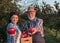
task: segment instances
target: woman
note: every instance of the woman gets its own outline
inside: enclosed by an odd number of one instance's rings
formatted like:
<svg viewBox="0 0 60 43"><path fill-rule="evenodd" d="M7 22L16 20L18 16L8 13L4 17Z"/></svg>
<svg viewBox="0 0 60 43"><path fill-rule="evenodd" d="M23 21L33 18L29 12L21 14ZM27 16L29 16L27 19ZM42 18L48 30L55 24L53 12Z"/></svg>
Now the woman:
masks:
<svg viewBox="0 0 60 43"><path fill-rule="evenodd" d="M7 26L7 43L20 43L20 40L21 32L18 25L19 15L17 12L11 12L10 16L9 20L10 18L10 21L8 25ZM13 32L11 29L11 28L15 28L13 30L14 30L14 34ZM12 34L11 35L11 33L12 33Z"/></svg>

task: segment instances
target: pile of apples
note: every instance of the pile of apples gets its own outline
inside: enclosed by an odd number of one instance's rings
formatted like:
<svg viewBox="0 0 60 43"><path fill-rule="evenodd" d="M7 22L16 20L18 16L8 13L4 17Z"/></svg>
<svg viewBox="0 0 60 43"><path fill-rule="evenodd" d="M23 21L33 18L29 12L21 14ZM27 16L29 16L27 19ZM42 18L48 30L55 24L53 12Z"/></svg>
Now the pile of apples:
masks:
<svg viewBox="0 0 60 43"><path fill-rule="evenodd" d="M23 31L21 37L23 38L30 37L30 35L28 33L24 32Z"/></svg>
<svg viewBox="0 0 60 43"><path fill-rule="evenodd" d="M24 31L23 30L21 37L23 38L28 37L32 36L31 35ZM34 31L34 29L33 28L29 28L28 31L29 33L33 33Z"/></svg>

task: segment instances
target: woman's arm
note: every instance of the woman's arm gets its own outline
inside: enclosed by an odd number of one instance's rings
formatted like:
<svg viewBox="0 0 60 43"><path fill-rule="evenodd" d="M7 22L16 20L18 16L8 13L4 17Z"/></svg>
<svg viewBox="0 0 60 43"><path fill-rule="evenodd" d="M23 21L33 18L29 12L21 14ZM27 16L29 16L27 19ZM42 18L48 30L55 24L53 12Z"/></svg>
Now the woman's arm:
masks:
<svg viewBox="0 0 60 43"><path fill-rule="evenodd" d="M7 26L7 43L14 43L13 36L12 38L8 32L9 28L13 26L13 24L9 23Z"/></svg>

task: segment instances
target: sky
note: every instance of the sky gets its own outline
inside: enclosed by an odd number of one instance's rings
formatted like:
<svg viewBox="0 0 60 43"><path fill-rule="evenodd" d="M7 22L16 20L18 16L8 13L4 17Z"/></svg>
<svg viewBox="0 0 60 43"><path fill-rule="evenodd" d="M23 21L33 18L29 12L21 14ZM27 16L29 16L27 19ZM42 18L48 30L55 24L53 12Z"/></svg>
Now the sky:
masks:
<svg viewBox="0 0 60 43"><path fill-rule="evenodd" d="M26 0L22 0L21 3L28 3L32 2L36 3L36 1L38 1L38 3L42 3L40 2L44 1L48 4L53 5L54 3L54 1L56 1L60 3L60 0Z"/></svg>
<svg viewBox="0 0 60 43"><path fill-rule="evenodd" d="M53 6L54 5L54 1L56 1L60 3L60 0L45 0L46 2L47 3Z"/></svg>
<svg viewBox="0 0 60 43"><path fill-rule="evenodd" d="M60 0L20 0L22 1L18 0L17 5L21 5L23 7L19 8L23 10L25 9L33 3L34 4L39 3L37 4L41 6L42 5L42 1L46 2L46 4L50 4L52 7L54 5L54 1L55 1L59 2L60 5L60 1Z"/></svg>

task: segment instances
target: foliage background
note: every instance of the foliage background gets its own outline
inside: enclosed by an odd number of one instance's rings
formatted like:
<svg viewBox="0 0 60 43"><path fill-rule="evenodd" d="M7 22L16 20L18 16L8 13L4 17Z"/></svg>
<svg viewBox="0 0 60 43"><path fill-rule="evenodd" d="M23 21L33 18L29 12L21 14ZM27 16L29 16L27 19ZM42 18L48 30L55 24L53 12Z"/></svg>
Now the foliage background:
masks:
<svg viewBox="0 0 60 43"><path fill-rule="evenodd" d="M41 6L42 7L42 9L40 9L38 5L36 5L34 6L36 8L37 11L37 15L36 15L38 18L42 18L44 20L44 30L45 32L44 33L45 33L45 41L46 41L46 43L60 43L60 7L59 7L59 3L57 1L55 1L54 6L57 11L56 11L52 9L53 7L48 4L46 4L45 2L42 2L43 3L43 6ZM11 0L0 0L0 43L6 43L7 40L6 40L6 26L7 26L9 20L9 15L11 11L18 11L19 12L19 9L14 1L14 3L11 3ZM22 27L22 25L26 20L28 20L26 14L28 13L26 12L20 15L20 21L19 22L19 26ZM42 10L42 11L41 10Z"/></svg>

